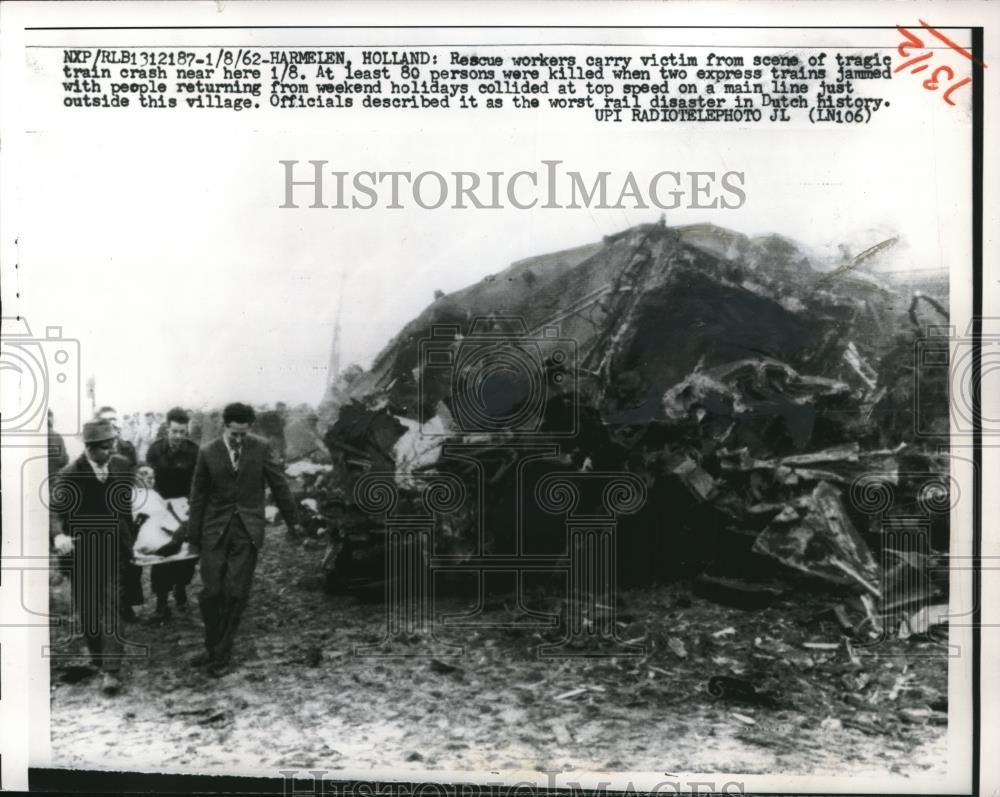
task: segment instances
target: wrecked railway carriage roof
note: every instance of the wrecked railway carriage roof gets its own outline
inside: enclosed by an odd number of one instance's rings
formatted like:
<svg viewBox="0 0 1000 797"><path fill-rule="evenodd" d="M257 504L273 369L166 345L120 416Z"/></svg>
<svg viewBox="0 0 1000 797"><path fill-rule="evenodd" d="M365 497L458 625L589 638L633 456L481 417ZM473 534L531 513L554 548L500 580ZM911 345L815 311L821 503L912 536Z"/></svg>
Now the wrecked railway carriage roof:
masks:
<svg viewBox="0 0 1000 797"><path fill-rule="evenodd" d="M445 340L471 341L486 319L516 319L523 326L485 326L517 335L542 336L548 326L558 330L558 338L574 342L581 382L591 380L606 423L642 423L662 416L663 394L699 366L707 368L750 358L771 358L804 373L837 377L842 369L842 346L853 340L863 359L881 356L877 349L887 338L885 326L904 312L901 298L864 275L848 274L833 280L814 268L807 252L792 240L776 235L753 238L709 224L672 228L658 223L636 226L595 244L523 260L462 290L438 298L394 338L350 389L351 398L385 396L398 414L427 420L441 400L451 404L449 369L421 369L422 345L436 328L451 325L458 331L445 333Z"/></svg>

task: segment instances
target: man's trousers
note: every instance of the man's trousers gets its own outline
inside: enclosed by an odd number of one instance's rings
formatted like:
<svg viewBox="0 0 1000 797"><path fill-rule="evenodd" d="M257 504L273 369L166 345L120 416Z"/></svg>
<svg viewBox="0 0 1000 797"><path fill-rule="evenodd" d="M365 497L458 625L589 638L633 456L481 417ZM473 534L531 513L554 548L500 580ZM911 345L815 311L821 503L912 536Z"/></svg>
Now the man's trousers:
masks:
<svg viewBox="0 0 1000 797"><path fill-rule="evenodd" d="M216 663L227 664L231 654L235 634L248 601L249 593L257 560L257 550L242 521L235 515L214 547L202 549L200 567L202 590L199 601L205 628L205 643L208 653Z"/></svg>
<svg viewBox="0 0 1000 797"><path fill-rule="evenodd" d="M106 672L118 672L121 668L123 649L122 628L119 613L121 599L120 582L123 563L117 537L105 530L88 529L74 535L74 550L72 555L63 559L69 566L73 602L87 647L94 665Z"/></svg>

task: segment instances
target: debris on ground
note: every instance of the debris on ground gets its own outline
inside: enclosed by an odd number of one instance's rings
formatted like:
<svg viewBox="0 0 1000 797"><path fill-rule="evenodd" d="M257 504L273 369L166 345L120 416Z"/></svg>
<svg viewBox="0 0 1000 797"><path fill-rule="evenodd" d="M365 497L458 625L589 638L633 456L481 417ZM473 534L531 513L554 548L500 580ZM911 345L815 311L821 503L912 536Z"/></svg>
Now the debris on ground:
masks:
<svg viewBox="0 0 1000 797"><path fill-rule="evenodd" d="M324 595L321 580L290 584L289 575L316 568L316 554L287 542L282 528L267 528L252 595L234 651L234 677L218 680L183 663L204 646L198 613L178 614L165 625L129 624L128 643L148 647L152 655L130 658L124 673L125 689L112 701L98 699L94 678L66 684L60 674L87 664L84 641L66 645L70 624L53 625L51 717L53 766L79 769L100 761L110 768L130 771L154 766L214 773L231 772L235 762L321 769L399 767L414 750L437 769L472 770L485 759L511 761L511 768L527 769L554 759L591 772L616 759L618 770L655 770L667 759L682 771L711 771L721 756L741 772L831 775L849 766L880 772L893 768L912 776L947 772L948 647L927 636L888 637L875 645L857 645L858 663L852 663L842 648L808 650L802 642L839 643L843 634L824 592L793 591L752 612L690 593L685 583L623 589L617 597L623 639L643 638L643 657L539 660L539 645L560 639L562 629L517 632L509 626L515 608L499 599L479 608L475 629L440 627L440 641L463 645L464 655L439 659L442 664L464 668L463 677L434 672L432 640L424 638L389 649L387 658L362 655L385 632L386 610L343 595ZM746 682L745 701L710 695L706 682L716 676ZM49 612L64 619L72 609L70 584L53 585ZM437 607L449 615L466 614L478 607L475 597L443 597ZM536 612L554 611L552 595L540 588L525 592L524 606ZM680 659L670 650L669 638L683 639L689 655ZM323 652L316 667L302 666L313 646ZM843 604L852 619L862 611L845 598ZM775 705L754 702L758 693L774 697ZM119 744L124 720L131 744ZM732 713L755 720L750 726Z"/></svg>

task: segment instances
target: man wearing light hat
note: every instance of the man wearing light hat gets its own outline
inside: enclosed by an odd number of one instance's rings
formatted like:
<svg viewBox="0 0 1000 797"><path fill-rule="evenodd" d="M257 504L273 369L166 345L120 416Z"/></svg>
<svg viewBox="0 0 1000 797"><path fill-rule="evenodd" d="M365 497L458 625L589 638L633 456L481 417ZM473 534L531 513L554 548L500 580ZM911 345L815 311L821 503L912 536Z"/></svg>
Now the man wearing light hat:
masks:
<svg viewBox="0 0 1000 797"><path fill-rule="evenodd" d="M92 662L102 675L101 690L111 696L122 687L119 678L123 649L119 616L119 583L122 564L131 557L130 502L132 480L131 465L125 458L114 454L117 432L108 421L98 420L83 424L84 453L55 474L51 483L50 530L53 547L60 555L71 559L70 569L74 601Z"/></svg>

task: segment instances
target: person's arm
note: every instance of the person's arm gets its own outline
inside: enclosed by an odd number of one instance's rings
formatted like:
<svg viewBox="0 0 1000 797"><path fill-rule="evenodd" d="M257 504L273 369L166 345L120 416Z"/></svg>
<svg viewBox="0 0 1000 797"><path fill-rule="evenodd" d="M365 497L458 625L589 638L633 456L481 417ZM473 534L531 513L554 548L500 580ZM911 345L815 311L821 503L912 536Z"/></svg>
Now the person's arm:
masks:
<svg viewBox="0 0 1000 797"><path fill-rule="evenodd" d="M298 531L298 511L281 464L270 445L265 446L264 473L265 481L270 488L274 499L288 528L293 531Z"/></svg>
<svg viewBox="0 0 1000 797"><path fill-rule="evenodd" d="M187 533L187 538L192 544L200 546L206 500L211 481L205 450L201 449L198 454L195 466L189 501L189 513Z"/></svg>

